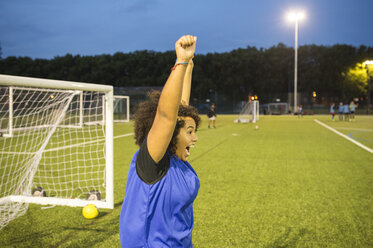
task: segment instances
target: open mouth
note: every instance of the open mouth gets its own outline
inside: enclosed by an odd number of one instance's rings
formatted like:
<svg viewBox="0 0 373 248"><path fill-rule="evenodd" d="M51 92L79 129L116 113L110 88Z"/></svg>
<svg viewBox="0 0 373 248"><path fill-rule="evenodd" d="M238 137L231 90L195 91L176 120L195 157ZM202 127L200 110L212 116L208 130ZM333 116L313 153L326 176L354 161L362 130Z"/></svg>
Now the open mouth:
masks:
<svg viewBox="0 0 373 248"><path fill-rule="evenodd" d="M190 147L188 147L190 146L186 147L185 151L186 149L186 155L189 156L190 154Z"/></svg>
<svg viewBox="0 0 373 248"><path fill-rule="evenodd" d="M193 148L194 146L194 144L191 145L186 147L185 152L186 150L186 155L189 156L190 156L190 148Z"/></svg>

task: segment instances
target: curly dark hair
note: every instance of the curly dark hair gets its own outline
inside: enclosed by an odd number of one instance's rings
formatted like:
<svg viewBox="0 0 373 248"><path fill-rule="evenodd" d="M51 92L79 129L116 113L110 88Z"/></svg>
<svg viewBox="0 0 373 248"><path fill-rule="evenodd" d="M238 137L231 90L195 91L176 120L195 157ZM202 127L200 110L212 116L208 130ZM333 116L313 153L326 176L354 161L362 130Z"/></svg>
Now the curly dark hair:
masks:
<svg viewBox="0 0 373 248"><path fill-rule="evenodd" d="M137 108L135 113L134 128L136 144L140 146L143 142L148 134L151 128L154 121L161 92L157 91L151 91L148 95L148 100L140 103ZM185 117L189 117L193 118L196 124L196 132L201 120L198 113L197 109L193 107L180 104L178 112L178 116ZM172 138L168 147L169 152L174 155L176 151L177 137L181 128L185 125L185 120L177 120L174 132Z"/></svg>

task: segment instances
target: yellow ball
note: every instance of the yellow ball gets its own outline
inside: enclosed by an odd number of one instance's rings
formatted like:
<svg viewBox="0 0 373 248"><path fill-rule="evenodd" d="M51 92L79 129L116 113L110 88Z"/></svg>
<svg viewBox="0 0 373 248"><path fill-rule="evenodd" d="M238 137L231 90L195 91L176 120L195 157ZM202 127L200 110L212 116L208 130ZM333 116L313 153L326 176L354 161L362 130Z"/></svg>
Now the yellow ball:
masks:
<svg viewBox="0 0 373 248"><path fill-rule="evenodd" d="M89 204L83 208L82 212L83 216L87 219L92 219L98 216L99 215L99 211L97 207L93 204Z"/></svg>

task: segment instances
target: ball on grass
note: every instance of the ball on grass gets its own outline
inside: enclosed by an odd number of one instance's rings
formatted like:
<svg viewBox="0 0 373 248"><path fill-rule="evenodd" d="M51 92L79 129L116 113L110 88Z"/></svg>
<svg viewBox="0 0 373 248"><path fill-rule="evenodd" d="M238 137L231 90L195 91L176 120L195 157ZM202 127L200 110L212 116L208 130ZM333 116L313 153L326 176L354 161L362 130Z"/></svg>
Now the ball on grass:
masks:
<svg viewBox="0 0 373 248"><path fill-rule="evenodd" d="M255 130L258 130L259 128L259 126L257 124L255 127Z"/></svg>
<svg viewBox="0 0 373 248"><path fill-rule="evenodd" d="M91 219L95 218L99 215L99 211L97 207L93 204L89 204L83 208L82 212L83 216L87 219Z"/></svg>

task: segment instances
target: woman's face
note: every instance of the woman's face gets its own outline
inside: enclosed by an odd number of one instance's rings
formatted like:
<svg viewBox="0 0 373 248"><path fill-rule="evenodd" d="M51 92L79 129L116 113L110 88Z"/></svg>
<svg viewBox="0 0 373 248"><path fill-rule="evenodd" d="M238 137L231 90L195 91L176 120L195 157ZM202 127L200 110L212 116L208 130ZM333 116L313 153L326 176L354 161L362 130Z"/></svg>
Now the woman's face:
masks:
<svg viewBox="0 0 373 248"><path fill-rule="evenodd" d="M190 155L190 148L194 147L194 146L198 139L196 135L196 124L193 118L189 117L185 117L181 118L185 121L185 123L184 127L180 128L179 134L177 136L176 152L176 156L182 161L186 161Z"/></svg>

